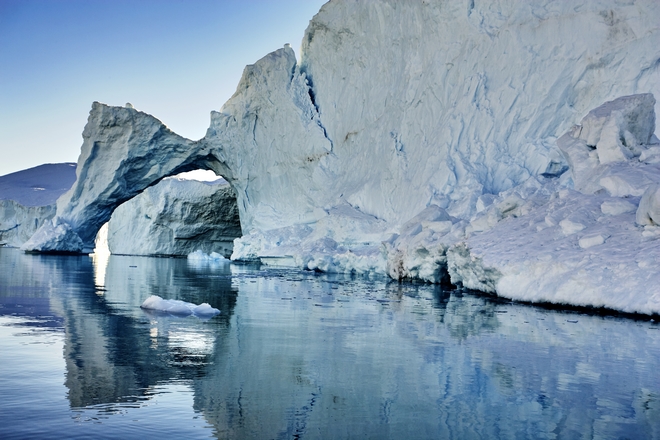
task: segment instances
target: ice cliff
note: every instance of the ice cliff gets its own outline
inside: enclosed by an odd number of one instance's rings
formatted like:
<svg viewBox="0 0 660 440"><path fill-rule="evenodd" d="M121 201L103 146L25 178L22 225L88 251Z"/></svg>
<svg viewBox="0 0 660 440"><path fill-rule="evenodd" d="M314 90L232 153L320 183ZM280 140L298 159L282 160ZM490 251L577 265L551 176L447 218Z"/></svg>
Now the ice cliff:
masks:
<svg viewBox="0 0 660 440"><path fill-rule="evenodd" d="M300 63L288 45L247 67L234 95L218 112L213 112L206 137L195 142L176 136L154 118L135 110L94 104L85 130L77 184L60 200L54 221L35 235L24 249L45 250L63 247L80 252L116 207L166 176L193 168L208 168L225 177L235 190L244 236L235 243L233 259L261 258L265 263L319 270L387 273L394 277L440 281L447 276L450 255L472 259L480 221L490 228L520 207L518 201L537 185L559 195L565 190L597 197L590 186L594 181L604 191L636 207L640 195L624 189L617 168L636 160L640 165L655 147L644 148L637 128L617 116L623 109L609 119L593 113L593 133L569 134L575 142L582 141L590 151L568 148L557 139L604 101L640 93L660 93L660 4L654 0L628 2L617 0L464 2L372 0L362 1L332 0L313 18L304 36ZM483 264L482 284L500 293L498 268ZM655 195L644 198L651 220ZM600 239L580 236L589 250ZM461 242L465 252L447 252ZM472 216L484 213L493 217L480 220ZM597 132L610 143L599 143ZM644 176L656 172L647 167Z"/></svg>

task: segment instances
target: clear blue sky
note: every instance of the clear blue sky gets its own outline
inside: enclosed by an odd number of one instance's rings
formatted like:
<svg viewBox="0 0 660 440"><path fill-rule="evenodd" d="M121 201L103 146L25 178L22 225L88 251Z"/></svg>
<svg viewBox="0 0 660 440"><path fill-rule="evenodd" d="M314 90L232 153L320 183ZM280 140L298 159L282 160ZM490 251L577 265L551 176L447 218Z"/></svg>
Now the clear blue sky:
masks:
<svg viewBox="0 0 660 440"><path fill-rule="evenodd" d="M327 0L0 0L0 176L45 163L76 162L82 142L81 134L93 100L116 106L130 102L138 109L154 115L180 135L193 139L202 138L208 126L210 111L219 109L235 90L244 67L289 42L298 55L304 31L309 21Z"/></svg>

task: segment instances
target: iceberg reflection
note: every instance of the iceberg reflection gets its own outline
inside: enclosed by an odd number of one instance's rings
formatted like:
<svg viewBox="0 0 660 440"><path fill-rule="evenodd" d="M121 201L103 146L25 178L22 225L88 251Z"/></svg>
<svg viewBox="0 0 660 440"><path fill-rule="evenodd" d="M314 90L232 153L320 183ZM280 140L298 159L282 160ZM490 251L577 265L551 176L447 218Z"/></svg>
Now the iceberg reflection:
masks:
<svg viewBox="0 0 660 440"><path fill-rule="evenodd" d="M117 415L136 410L138 420L158 406L164 418L143 420L152 427L164 420L186 426L191 416L204 418L217 438L364 437L393 438L554 438L558 437L659 438L660 386L654 367L660 363L659 324L651 322L548 310L424 284L407 284L351 276L302 273L229 264L213 267L190 266L186 260L111 256L108 260L103 287L97 285L94 263L89 257L36 256L0 249L0 301L0 314L14 314L23 326L39 326L38 316L48 316L48 322L63 329L64 376L70 410L75 420L122 424ZM148 315L138 306L152 294L198 304L206 301L222 313L208 320Z"/></svg>

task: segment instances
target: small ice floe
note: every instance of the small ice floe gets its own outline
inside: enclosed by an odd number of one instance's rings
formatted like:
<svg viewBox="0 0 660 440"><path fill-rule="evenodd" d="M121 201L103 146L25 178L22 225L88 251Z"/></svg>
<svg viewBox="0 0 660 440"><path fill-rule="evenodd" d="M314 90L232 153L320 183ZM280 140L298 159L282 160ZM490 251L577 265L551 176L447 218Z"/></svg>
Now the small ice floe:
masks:
<svg viewBox="0 0 660 440"><path fill-rule="evenodd" d="M220 254L216 252L211 252L209 255L200 250L188 254L187 259L189 260L203 262L229 262L229 260L224 257Z"/></svg>
<svg viewBox="0 0 660 440"><path fill-rule="evenodd" d="M178 316L185 316L194 315L201 318L209 318L220 313L220 310L212 307L207 303L203 303L199 305L179 300L170 299L166 300L156 295L152 295L145 300L140 307L145 310Z"/></svg>

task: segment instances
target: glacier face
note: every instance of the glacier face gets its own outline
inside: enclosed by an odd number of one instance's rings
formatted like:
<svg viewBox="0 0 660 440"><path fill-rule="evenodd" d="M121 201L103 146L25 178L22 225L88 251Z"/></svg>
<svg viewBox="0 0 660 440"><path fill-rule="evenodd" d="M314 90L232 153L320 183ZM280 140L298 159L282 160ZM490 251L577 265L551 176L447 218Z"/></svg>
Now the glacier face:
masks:
<svg viewBox="0 0 660 440"><path fill-rule="evenodd" d="M111 254L173 256L185 256L196 250L200 250L206 253L216 252L227 257L231 255L234 239L242 235L234 191L226 182L218 183L206 183L198 181L172 178L162 180L159 184L148 188L139 195L119 206L113 213L108 224L107 242Z"/></svg>
<svg viewBox="0 0 660 440"><path fill-rule="evenodd" d="M85 132L77 183L61 201L51 229L67 224L87 244L115 207L166 176L195 168L208 168L225 177L235 190L244 236L235 243L234 259L260 258L267 263L319 270L387 273L393 277L441 281L446 267L452 270L446 250L460 242L464 250L453 255L475 262L471 241L462 244L463 234L485 233L507 218L529 214L532 206L523 202L536 183L545 188L548 180L590 194L595 187L609 191L610 197L639 197L654 171L645 167L641 181L630 181L625 160L654 159L653 147L640 151L628 141L638 129L620 131L623 140L612 137L612 130L622 127L617 117L600 128L613 141L592 153L574 144L583 141L570 134L557 144L557 139L589 111L609 99L640 93L660 93L660 4L653 0L531 1L467 2L371 0L362 1L334 0L323 6L306 31L300 63L287 46L247 67L233 97L212 117L205 139L195 142L176 136L154 118L138 111L94 104ZM483 290L497 289L504 272L486 266L473 277L481 282ZM598 233L580 239L586 249L598 248ZM623 209L623 203L604 201L607 210ZM569 231L576 227L569 218L560 228ZM24 247L38 248L38 241Z"/></svg>

